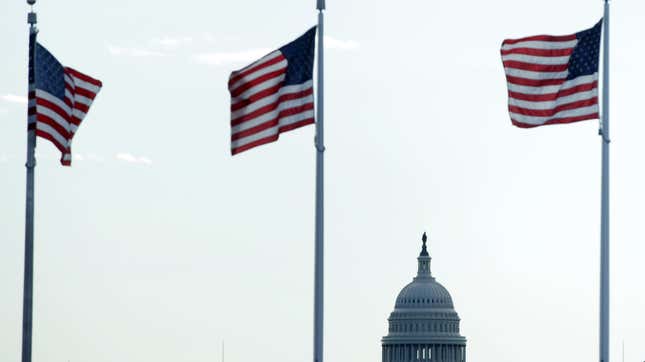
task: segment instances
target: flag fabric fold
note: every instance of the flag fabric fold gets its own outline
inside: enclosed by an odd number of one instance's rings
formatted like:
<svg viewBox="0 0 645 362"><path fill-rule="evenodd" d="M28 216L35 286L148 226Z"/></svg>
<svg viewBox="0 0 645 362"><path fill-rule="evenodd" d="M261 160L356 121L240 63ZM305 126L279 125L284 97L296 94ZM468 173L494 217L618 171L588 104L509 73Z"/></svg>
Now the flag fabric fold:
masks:
<svg viewBox="0 0 645 362"><path fill-rule="evenodd" d="M72 161L71 150L72 139L102 86L100 81L69 67L65 67L44 47L36 42L35 57L34 64L35 76L30 87L29 98L29 114L35 114L35 125L36 135L52 142L57 149L62 153L61 164L65 166L70 166ZM34 128L34 124L29 124L30 128Z"/></svg>
<svg viewBox="0 0 645 362"><path fill-rule="evenodd" d="M501 56L506 76L508 91L508 107L511 120L516 127L528 128L552 124L568 123L599 118L598 95L598 69L602 20L593 27L575 34L560 36L541 35L515 39L509 39L502 41Z"/></svg>
<svg viewBox="0 0 645 362"><path fill-rule="evenodd" d="M290 43L270 53L253 63L239 70L232 72L229 78L228 87L231 97L231 151L233 155L267 143L276 141L281 133L296 129L314 123L313 72L316 27L313 27L304 34Z"/></svg>

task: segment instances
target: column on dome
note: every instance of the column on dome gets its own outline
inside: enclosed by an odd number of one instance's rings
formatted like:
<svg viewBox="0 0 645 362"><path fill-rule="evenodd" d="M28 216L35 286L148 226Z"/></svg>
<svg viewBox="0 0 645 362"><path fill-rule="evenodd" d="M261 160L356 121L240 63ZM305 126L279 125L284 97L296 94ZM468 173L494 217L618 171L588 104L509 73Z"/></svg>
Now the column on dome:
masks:
<svg viewBox="0 0 645 362"><path fill-rule="evenodd" d="M418 361L418 355L417 353L418 349L418 345L416 344L412 344L412 361Z"/></svg>
<svg viewBox="0 0 645 362"><path fill-rule="evenodd" d="M413 356L412 360L414 361L418 361L418 345L416 344L414 344L412 345L413 349Z"/></svg>

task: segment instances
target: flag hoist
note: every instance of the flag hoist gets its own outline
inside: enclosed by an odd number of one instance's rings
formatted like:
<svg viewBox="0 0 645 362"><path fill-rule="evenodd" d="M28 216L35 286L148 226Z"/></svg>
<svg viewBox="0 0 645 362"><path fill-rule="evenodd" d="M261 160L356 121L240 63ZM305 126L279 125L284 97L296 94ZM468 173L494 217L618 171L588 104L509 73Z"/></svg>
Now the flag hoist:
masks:
<svg viewBox="0 0 645 362"><path fill-rule="evenodd" d="M609 146L610 142L609 119L609 0L604 0L604 17L594 27L574 34L561 36L539 35L516 39L507 39L502 43L501 54L508 86L508 108L512 123L518 127L527 128L545 125L567 123L600 118L599 132L602 145L600 255L599 346L599 362L609 362L609 298L610 294L609 279ZM598 104L598 80L601 33L602 37L602 88L601 109Z"/></svg>
<svg viewBox="0 0 645 362"><path fill-rule="evenodd" d="M316 175L315 220L314 304L314 362L323 362L324 263L324 132L323 128L324 114L324 55L323 33L325 0L317 0L318 19L317 100L317 113L314 121L313 73L316 27L310 29L297 39L268 54L247 66L231 73L228 83L228 87L231 97L231 154L235 155L261 145L277 141L282 133L315 123Z"/></svg>
<svg viewBox="0 0 645 362"><path fill-rule="evenodd" d="M102 86L101 82L72 68L63 66L47 49L37 42L37 14L32 10L36 0L26 0L33 7L28 14L29 34L27 150L26 175L25 259L24 264L22 347L22 362L31 362L33 318L33 276L34 264L33 260L34 238L34 174L36 163L35 156L36 136L47 139L61 152L61 165L70 166L72 161L71 146L73 137Z"/></svg>

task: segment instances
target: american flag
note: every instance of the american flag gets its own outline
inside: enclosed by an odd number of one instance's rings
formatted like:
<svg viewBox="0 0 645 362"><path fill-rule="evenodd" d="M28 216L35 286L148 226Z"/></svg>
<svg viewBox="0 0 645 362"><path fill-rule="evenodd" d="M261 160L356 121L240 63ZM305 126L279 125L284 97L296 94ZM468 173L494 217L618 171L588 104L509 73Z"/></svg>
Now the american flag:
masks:
<svg viewBox="0 0 645 362"><path fill-rule="evenodd" d="M502 41L501 55L508 85L508 105L511 121L515 126L527 128L551 124L566 123L599 118L598 101L598 70L600 39L602 20L593 27L571 35L558 36L540 35Z"/></svg>
<svg viewBox="0 0 645 362"><path fill-rule="evenodd" d="M260 145L276 141L281 133L314 123L313 70L316 27L313 27L297 39L242 69L232 72L229 78L228 86L231 96L231 151L234 155Z"/></svg>
<svg viewBox="0 0 645 362"><path fill-rule="evenodd" d="M94 99L102 86L101 82L74 69L62 66L50 52L32 39L31 44L35 44L35 58L31 61L29 101L29 115L36 115L29 120L35 119L36 135L51 141L62 154L60 163L65 166L71 166L71 145L72 139L80 124L86 115ZM33 121L29 125L29 129L33 129L34 125Z"/></svg>

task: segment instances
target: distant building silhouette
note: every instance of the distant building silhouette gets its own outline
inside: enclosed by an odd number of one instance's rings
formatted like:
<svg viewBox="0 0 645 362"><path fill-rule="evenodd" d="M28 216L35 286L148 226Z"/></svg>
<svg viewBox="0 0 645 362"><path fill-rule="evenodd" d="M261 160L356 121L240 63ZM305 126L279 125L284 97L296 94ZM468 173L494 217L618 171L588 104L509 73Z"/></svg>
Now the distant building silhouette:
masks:
<svg viewBox="0 0 645 362"><path fill-rule="evenodd" d="M396 299L395 308L388 319L389 325L388 335L382 338L382 362L416 362L421 361L444 362L466 362L466 338L460 335L459 328L460 318L454 309L452 299L448 291L431 276L430 265L431 258L428 253L426 245L427 236L424 232L422 249L418 259L418 273L414 280L402 289Z"/></svg>

